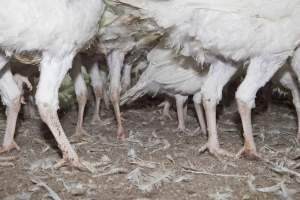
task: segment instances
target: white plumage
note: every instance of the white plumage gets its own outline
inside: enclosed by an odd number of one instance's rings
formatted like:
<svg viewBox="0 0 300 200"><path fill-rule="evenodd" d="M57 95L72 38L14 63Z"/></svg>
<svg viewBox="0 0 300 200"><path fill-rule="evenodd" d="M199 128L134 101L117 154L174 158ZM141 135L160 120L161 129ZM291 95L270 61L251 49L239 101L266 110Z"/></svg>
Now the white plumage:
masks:
<svg viewBox="0 0 300 200"><path fill-rule="evenodd" d="M58 90L63 79L69 68L71 68L73 59L77 52L97 33L98 25L104 10L104 5L102 0L91 0L87 2L84 0L47 0L43 1L33 0L24 1L18 0L12 0L10 1L0 1L0 47L8 55L16 51L37 51L41 52L42 56L40 68L40 79L36 95L36 102L43 121L48 125L54 136L63 154L63 160L57 166L63 165L66 161L77 167L82 167L82 166L76 153L71 146L61 126L57 115L58 103ZM7 104L8 108L8 120L14 121L15 126L16 117L14 113L14 108L20 99L20 91L10 102L16 102ZM16 147L13 137L13 132L5 134L3 146L4 151ZM4 55L0 55L1 70L8 60ZM11 77L10 70L6 70L0 80L5 85L4 77ZM1 90L1 96L5 97L5 90ZM8 86L13 88L13 85Z"/></svg>
<svg viewBox="0 0 300 200"><path fill-rule="evenodd" d="M249 64L246 77L236 92L239 110L242 120L244 132L244 147L238 154L244 153L248 155L257 157L257 153L252 134L251 117L251 109L254 105L255 98L257 90L264 85L285 62L288 57L293 56L295 49L300 45L300 1L296 0L289 0L285 1L275 0L246 0L242 1L234 0L189 0L185 1L175 0L164 1L144 0L121 0L121 2L127 3L135 6L141 9L143 13L152 18L162 27L170 29L169 40L169 45L175 48L179 51L183 49L199 61L211 63L211 67L203 87L203 95L208 124L209 138L208 142L200 151L208 150L215 155L220 154L231 155L219 147L216 124L216 105L220 100L223 87L231 78L240 62L249 61ZM195 41L192 46L188 46L191 40ZM299 76L299 70L295 69ZM294 64L293 68L298 68Z"/></svg>
<svg viewBox="0 0 300 200"><path fill-rule="evenodd" d="M93 52L95 54L88 54L85 52L81 52L74 58L73 65L70 71L70 74L73 81L78 104L78 118L76 128L75 135L80 136L87 134L83 127L83 122L84 112L88 97L88 90L83 75L82 66L85 67L91 79L91 84L93 88L95 99L95 105L94 114L91 122L92 124L97 123L101 123L100 115L99 114L100 110L100 106L102 98L105 100L105 103L108 102L106 96L106 81L107 83L106 73L100 69L100 63L103 63L103 56L97 53Z"/></svg>
<svg viewBox="0 0 300 200"><path fill-rule="evenodd" d="M135 0L122 0L121 2L128 3L141 8L144 14L154 18L158 24L164 28L168 28L172 27L176 34L171 34L170 40L172 44L183 48L188 38L196 40L205 54L221 55L228 59L238 61L245 60L251 57L260 55L274 53L279 54L287 52L291 55L294 50L299 44L300 25L299 18L300 2L293 0L284 1L276 0L269 1L267 0L258 0L254 1L248 0L241 1L235 0L215 0L211 1L203 0L196 0L182 1L178 0L160 1L143 0L139 1Z"/></svg>
<svg viewBox="0 0 300 200"><path fill-rule="evenodd" d="M201 86L205 79L204 78L205 76L196 70L197 66L193 61L182 58L177 58L176 54L171 49L166 49L156 48L151 51L147 56L149 63L149 65L145 71L143 72L136 85L124 94L121 99L121 104L128 103L137 99L145 94L149 93L155 95L158 93L189 95L195 94L201 90Z"/></svg>
<svg viewBox="0 0 300 200"><path fill-rule="evenodd" d="M38 1L36 0L29 0L25 2L18 0L13 0L9 1L1 1L0 16L0 45L6 50L19 51L46 50L53 53L58 53L57 50L60 50L60 55L62 56L75 50L75 47L82 47L87 41L93 37L98 29L98 23L104 10L104 3L100 0L92 0L87 3L82 0L53 0Z"/></svg>
<svg viewBox="0 0 300 200"><path fill-rule="evenodd" d="M100 32L100 47L102 51L107 57L107 63L109 70L109 80L110 78L109 88L110 98L114 109L115 115L117 122L117 137L123 139L125 138L125 134L126 132L123 126L119 104L120 94L122 89L121 85L121 81L122 71L125 66L124 73L125 77L124 77L123 81L128 84L130 77L129 78L131 68L131 64L125 63L125 57L129 52L135 48L139 48L144 45L145 46L150 43L157 38L157 36L151 37L151 33L155 31L154 27L149 25L146 21L141 20L136 16L125 12L125 13L118 17L110 24L102 28ZM129 85L124 84L123 90ZM146 36L150 33L150 37Z"/></svg>
<svg viewBox="0 0 300 200"><path fill-rule="evenodd" d="M99 68L99 64L102 60L103 63L103 56L97 54L93 55L89 55L85 53L80 53L74 58L72 66L70 70L70 75L72 79L78 104L78 118L75 132L75 136L80 136L88 134L83 127L83 122L84 112L88 97L88 90L84 78L82 69L82 65L86 68L90 76L91 80L91 84L93 88L95 97L95 110L91 124L92 123L102 122L101 121L99 113L100 109L100 105L102 98L107 102L106 93L106 73ZM11 59L8 66L6 70L11 70L14 77L13 77L16 83L14 83L12 79L7 79L5 86L4 84L5 89L9 89L13 85L17 84L18 88L22 95L21 99L29 97L29 101L31 96L23 97L23 84L25 83L30 90L32 89L33 79L39 77L38 65L26 64L20 63L25 60L19 61L15 59ZM35 111L34 102L26 102L29 104L28 109L30 117L36 118ZM9 90L8 95L13 95L14 90ZM31 82L27 80L31 78Z"/></svg>
<svg viewBox="0 0 300 200"><path fill-rule="evenodd" d="M144 71L136 84L121 97L121 104L129 103L146 94L150 94L155 95L159 93L163 93L176 98L179 123L179 129L184 130L185 128L183 121L183 105L186 101L188 96L198 94L197 96L201 95L201 88L205 80L206 73L201 71L196 62L191 59L182 56L178 57L172 50L157 47L150 52L147 57L149 64L148 68ZM201 98L194 98L195 105L197 109L197 113L202 113L201 106L199 109L199 104L201 104ZM201 124L202 132L206 132L206 128L202 114L198 116Z"/></svg>

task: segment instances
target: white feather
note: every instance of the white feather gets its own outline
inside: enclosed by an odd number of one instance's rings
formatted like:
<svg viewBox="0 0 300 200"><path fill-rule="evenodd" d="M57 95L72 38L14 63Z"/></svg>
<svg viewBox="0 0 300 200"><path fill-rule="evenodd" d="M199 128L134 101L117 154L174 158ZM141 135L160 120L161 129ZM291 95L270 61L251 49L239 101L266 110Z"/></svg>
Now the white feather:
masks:
<svg viewBox="0 0 300 200"><path fill-rule="evenodd" d="M156 94L159 92L162 93L166 93L170 95L180 94L185 96L192 95L200 91L205 78L206 73L197 71L197 67L196 63L189 59L181 57L182 58L177 58L177 56L172 50L168 49L164 49L156 48L151 51L148 55L149 66L142 74L137 84L124 94L121 98L121 104L127 103L127 101L131 102L147 93Z"/></svg>
<svg viewBox="0 0 300 200"><path fill-rule="evenodd" d="M94 36L98 28L96 25L101 18L104 9L104 5L101 0L91 0L87 3L83 0L45 0L41 1L35 0L28 0L24 1L20 0L12 0L8 1L2 0L0 2L0 47L6 50L8 49L16 51L33 50L43 50L53 52L53 53L60 49L61 54L67 53L74 49L75 46L80 47L87 43L85 42Z"/></svg>

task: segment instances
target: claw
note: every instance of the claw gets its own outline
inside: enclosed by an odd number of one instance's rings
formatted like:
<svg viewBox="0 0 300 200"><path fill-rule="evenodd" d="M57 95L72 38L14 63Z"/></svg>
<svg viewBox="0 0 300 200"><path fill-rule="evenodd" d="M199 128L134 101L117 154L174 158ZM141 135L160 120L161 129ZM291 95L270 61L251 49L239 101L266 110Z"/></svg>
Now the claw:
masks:
<svg viewBox="0 0 300 200"><path fill-rule="evenodd" d="M60 160L53 166L54 169L58 169L66 166L71 166L69 167L75 168L81 171L86 171L91 172L88 168L88 167L83 164L80 160L70 160L66 158L64 158Z"/></svg>
<svg viewBox="0 0 300 200"><path fill-rule="evenodd" d="M194 132L189 129L181 127L178 127L177 130L179 132L181 132L185 134L186 135L191 136L195 136L195 132Z"/></svg>
<svg viewBox="0 0 300 200"><path fill-rule="evenodd" d="M241 156L245 156L247 159L252 160L263 160L263 158L258 153L255 149L251 149L243 147L235 156L236 159L239 159Z"/></svg>
<svg viewBox="0 0 300 200"><path fill-rule="evenodd" d="M201 153L205 152L207 150L213 155L219 159L220 159L224 156L232 158L235 157L233 154L221 148L217 145L212 145L209 143L207 143L199 149L198 152Z"/></svg>
<svg viewBox="0 0 300 200"><path fill-rule="evenodd" d="M122 126L118 128L117 133L117 139L124 141L126 138L126 131L125 130Z"/></svg>
<svg viewBox="0 0 300 200"><path fill-rule="evenodd" d="M14 149L17 149L15 150L20 151L20 148L14 140L11 144L3 146L4 147L0 147L0 154L3 153L8 152Z"/></svg>

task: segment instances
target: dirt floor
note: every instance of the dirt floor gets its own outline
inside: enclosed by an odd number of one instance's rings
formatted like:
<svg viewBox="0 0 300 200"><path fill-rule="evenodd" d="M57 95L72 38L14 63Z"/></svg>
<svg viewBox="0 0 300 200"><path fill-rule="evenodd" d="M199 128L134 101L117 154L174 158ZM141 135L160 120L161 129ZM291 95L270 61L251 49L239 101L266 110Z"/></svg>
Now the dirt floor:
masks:
<svg viewBox="0 0 300 200"><path fill-rule="evenodd" d="M219 160L207 153L199 154L197 150L207 141L207 136L201 135L190 136L177 131L176 113L172 111L173 120L162 118L161 112L157 106L160 102L144 100L122 109L125 126L128 131L129 138L123 142L116 140L116 127L112 111L106 110L102 113L103 125L90 125L93 108L90 104L85 117L85 128L90 136L82 138L71 138L73 145L80 156L88 165L91 172L81 172L71 168L52 169L53 164L59 159L60 153L47 127L38 120L19 119L16 141L21 148L20 152L15 151L0 155L0 199L10 200L45 199L90 199L125 199L136 200L159 199L163 200L202 199L226 200L233 199L241 200L264 199L300 199L299 187L300 179L300 147L296 142L295 138L297 131L296 114L289 100L273 101L268 110L263 112L259 104L254 114L254 128L256 144L265 161L251 161L243 158L238 160L227 158ZM242 147L241 126L235 104L227 107L219 107L218 128L222 147L231 152L236 153ZM74 131L77 117L76 106L68 111L61 113L61 120L64 128L70 138ZM187 128L193 130L198 127L193 110L191 106L187 120ZM3 118L0 122L0 138L2 142L6 122Z"/></svg>

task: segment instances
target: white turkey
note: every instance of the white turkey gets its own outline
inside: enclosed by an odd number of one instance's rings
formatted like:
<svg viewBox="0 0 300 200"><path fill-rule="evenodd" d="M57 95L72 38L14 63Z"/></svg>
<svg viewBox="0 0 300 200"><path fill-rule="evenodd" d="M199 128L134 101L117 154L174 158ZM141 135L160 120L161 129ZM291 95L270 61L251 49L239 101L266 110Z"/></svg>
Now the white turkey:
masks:
<svg viewBox="0 0 300 200"><path fill-rule="evenodd" d="M156 29L145 21L138 18L135 15L129 14L125 12L119 16L113 21L108 25L102 28L100 33L100 47L103 53L106 55L109 72L109 93L112 104L114 109L115 115L117 122L117 137L120 139L124 139L126 134L121 118L121 114L119 105L120 93L122 89L121 84L121 80L124 84L123 90L128 86L130 78L129 76L131 71L131 64L125 64L125 57L129 52L135 48L142 48L139 46L145 46L150 43L158 37L156 33ZM123 67L124 69L124 79L121 78ZM155 34L150 34L153 32Z"/></svg>
<svg viewBox="0 0 300 200"><path fill-rule="evenodd" d="M42 120L47 124L55 138L62 152L63 158L56 166L57 167L67 164L80 168L83 167L76 153L70 144L59 121L57 114L58 104L58 90L63 79L68 70L71 68L73 59L76 54L98 31L98 25L105 7L102 0L92 0L88 2L81 0L72 1L68 0L47 0L43 1L33 0L24 1L18 0L12 0L10 1L1 1L0 6L0 47L5 53L0 54L0 67L2 75L0 78L0 91L3 103L8 107L7 111L8 121L14 121L14 126L17 116L18 107L20 100L20 91L15 84L7 84L7 81L11 81L12 77L10 70L1 69L9 60L8 56L15 52L30 51L36 51L41 53L40 78L36 94L36 101ZM6 132L2 149L8 150L16 147L14 132Z"/></svg>
<svg viewBox="0 0 300 200"><path fill-rule="evenodd" d="M237 156L244 154L251 157L259 157L256 148L252 132L251 115L251 110L255 105L254 101L257 91L269 81L275 73L286 61L288 57L298 54L300 50L295 51L300 43L300 2L293 0L282 1L278 0L245 0L241 1L237 0L189 0L185 1L177 0L156 1L152 0L122 0L120 1L141 9L144 15L154 19L161 28L169 29L169 45L179 50L183 49L200 62L206 62L211 64L206 81L203 86L203 100L208 126L209 138L207 143L200 151L208 150L215 155L233 155L220 148L217 134L216 117L216 105L220 101L223 87L237 70L238 66L243 66L242 63L249 62L246 76L236 93L236 97L243 127L244 146ZM293 67L299 77L300 73L299 62L299 56L297 55L293 62ZM186 45L186 41L194 40L193 45Z"/></svg>
<svg viewBox="0 0 300 200"><path fill-rule="evenodd" d="M178 129L185 131L184 118L184 112L183 108L189 95L194 95L194 103L199 122L201 126L201 131L206 134L206 127L201 105L201 87L205 79L206 72L200 72L199 68L195 62L191 59L183 57L184 56L178 57L171 49L155 48L148 55L149 66L142 74L136 85L126 92L121 98L121 105L125 103L129 103L146 94L151 94L155 95L158 93L163 93L175 97L178 116Z"/></svg>
<svg viewBox="0 0 300 200"><path fill-rule="evenodd" d="M75 132L75 136L87 135L87 133L83 127L83 122L84 112L88 96L87 86L86 85L83 74L82 67L83 65L87 70L91 79L91 84L93 88L95 97L95 107L93 117L91 123L93 124L101 122L99 113L100 107L101 99L104 99L106 104L108 103L105 86L107 81L106 78L106 73L99 68L99 63L105 58L97 54L91 55L86 52L91 52L91 50L85 50L81 52L74 58L72 67L70 70L70 76L73 82L78 105L78 118ZM11 70L22 94L23 94L23 88L22 86L24 82L28 86L34 85L34 80L39 77L39 59L32 59L31 55L18 55L15 59L11 59L9 65L7 69L10 67ZM28 112L23 114L28 114L32 118L37 118L35 110L35 105L34 100L30 100L33 94L32 93L25 96L27 103L25 104L29 106L26 107ZM7 83L7 85L13 84L15 83Z"/></svg>
<svg viewBox="0 0 300 200"><path fill-rule="evenodd" d="M286 65L280 69L271 80L274 86L276 87L281 86L289 90L290 90L292 96L293 104L295 108L297 116L298 125L297 138L299 142L300 140L300 99L299 86L296 74L295 73L291 67L290 65Z"/></svg>
<svg viewBox="0 0 300 200"><path fill-rule="evenodd" d="M93 88L95 99L95 106L91 124L101 123L102 121L100 117L100 110L101 100L103 99L106 106L108 106L108 102L107 98L106 89L107 76L104 70L100 69L100 65L103 64L103 59L104 61L103 55L95 53L91 54L88 54L89 50L85 50L87 51L83 51L76 56L73 62L73 66L71 70L71 76L74 82L74 86L78 104L78 119L76 127L76 132L74 133L78 136L87 135L86 131L83 128L83 124L84 112L88 97L88 90L84 79L82 73L82 65L86 68L91 80L91 84Z"/></svg>

